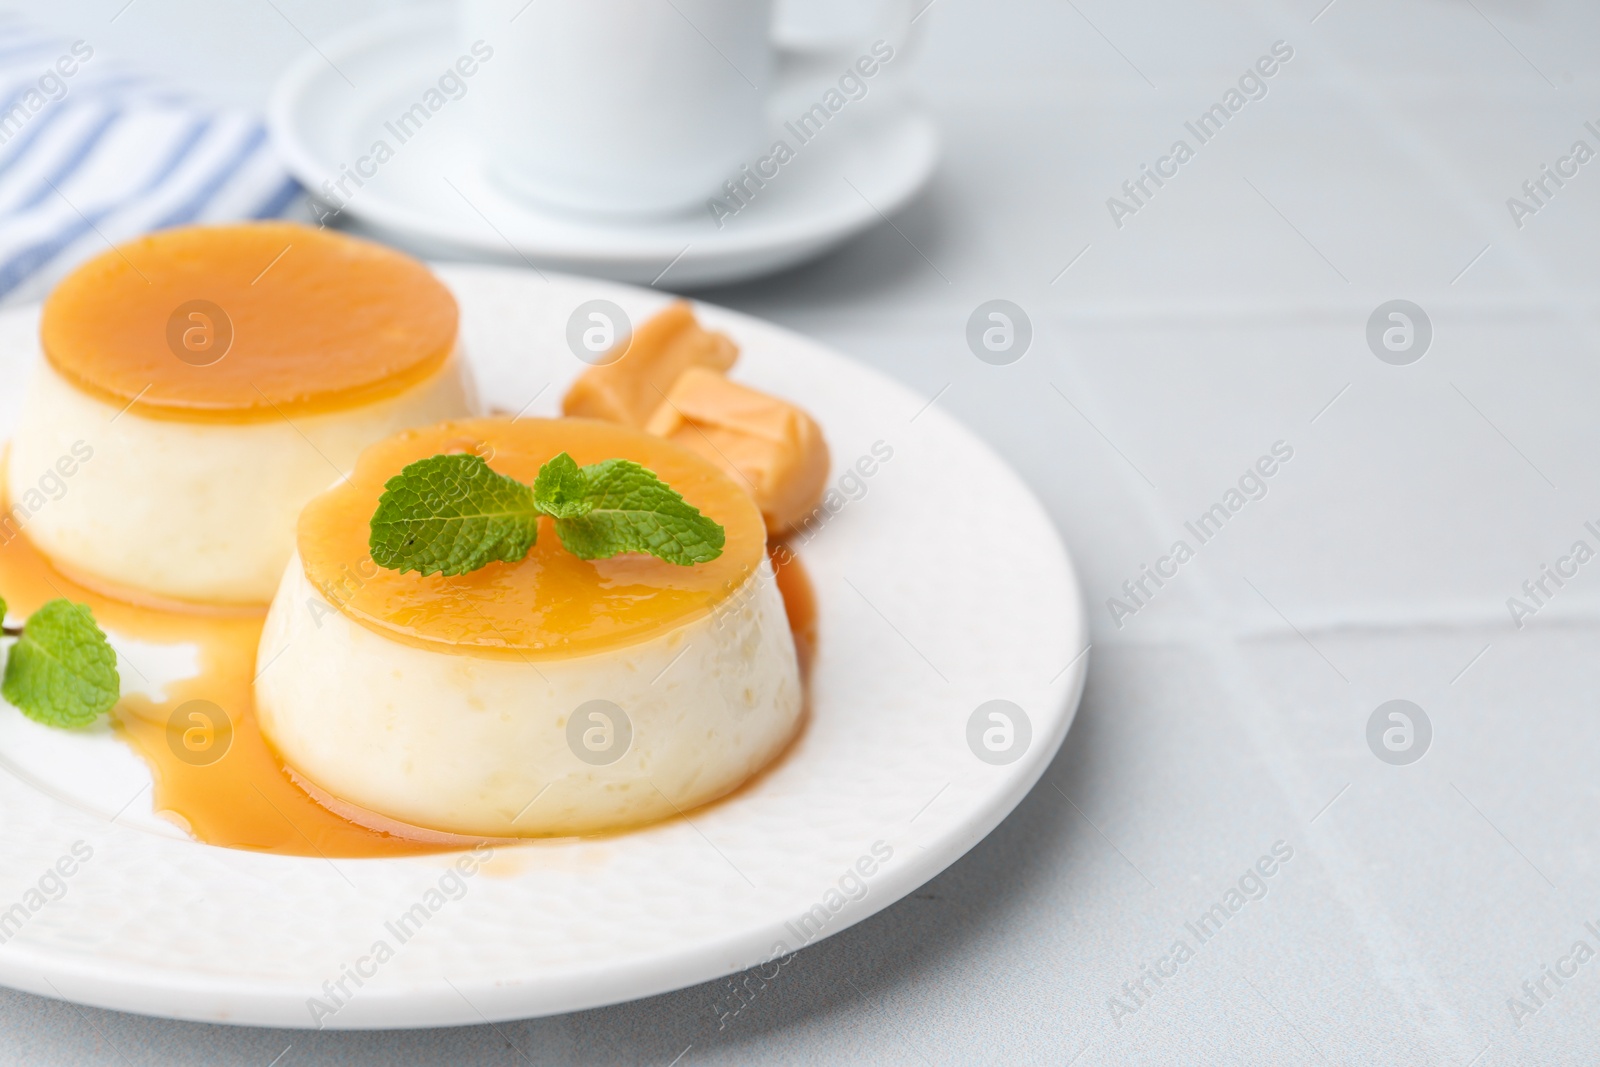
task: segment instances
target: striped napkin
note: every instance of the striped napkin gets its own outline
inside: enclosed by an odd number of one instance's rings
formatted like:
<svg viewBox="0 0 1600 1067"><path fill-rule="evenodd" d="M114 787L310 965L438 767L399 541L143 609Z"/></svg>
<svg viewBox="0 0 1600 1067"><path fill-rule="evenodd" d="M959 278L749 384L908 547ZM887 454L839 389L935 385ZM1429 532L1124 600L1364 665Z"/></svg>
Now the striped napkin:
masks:
<svg viewBox="0 0 1600 1067"><path fill-rule="evenodd" d="M261 118L253 113L209 107L104 62L89 43L44 36L14 16L0 15L0 302L37 299L75 265L115 244L152 230L197 222L277 217L296 212L302 191L274 156Z"/></svg>

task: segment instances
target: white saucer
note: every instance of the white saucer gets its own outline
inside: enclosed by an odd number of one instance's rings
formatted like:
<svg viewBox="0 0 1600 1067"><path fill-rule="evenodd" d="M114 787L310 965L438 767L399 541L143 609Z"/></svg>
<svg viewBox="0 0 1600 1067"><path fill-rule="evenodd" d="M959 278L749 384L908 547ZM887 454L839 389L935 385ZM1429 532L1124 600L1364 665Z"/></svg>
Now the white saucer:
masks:
<svg viewBox="0 0 1600 1067"><path fill-rule="evenodd" d="M898 98L898 87L885 84L839 113L815 139L801 146L779 120L813 102L802 98L775 104L773 128L797 153L741 211L717 224L709 209L657 222L613 223L544 210L503 192L484 174L474 142L470 94L447 102L404 144L384 126L423 98L423 93L462 52L449 11L430 8L385 17L344 32L301 58L283 75L272 94L268 125L287 168L314 194L384 140L395 152L359 190L352 182L343 212L398 243L438 257L492 258L677 289L730 282L769 273L815 257L876 224L908 202L929 180L938 157L938 137L933 121Z"/></svg>
<svg viewBox="0 0 1600 1067"><path fill-rule="evenodd" d="M992 830L1036 783L1067 733L1083 686L1087 629L1080 589L1053 523L1025 485L989 448L923 397L813 342L758 320L702 304L696 312L743 348L734 376L806 406L825 429L843 504L798 551L818 594L819 645L811 679L811 719L793 750L740 794L677 820L618 836L503 846L452 900L437 894L452 855L331 861L221 849L192 841L154 814L146 766L106 729L77 734L40 726L0 702L0 918L80 840L93 856L72 874L65 894L33 911L0 947L0 983L39 994L165 1017L290 1027L387 1028L459 1025L577 1010L652 995L768 963L776 945L790 952L872 915L933 878ZM499 267L440 268L462 305L463 344L490 405L551 416L580 364L565 345L566 322L581 302L608 298L638 322L665 303L660 292ZM37 305L0 311L0 442L16 423L17 383L37 362ZM330 1016L314 1015L311 1002L395 935L385 926L432 895L437 906L422 931L409 938ZM158 686L196 671L192 647L132 643L113 632L130 686ZM1017 730L1009 764L979 757L973 714L997 698L1022 708L1032 736ZM951 510L951 486L980 486L983 506L1004 528ZM845 473L874 453L871 477Z"/></svg>

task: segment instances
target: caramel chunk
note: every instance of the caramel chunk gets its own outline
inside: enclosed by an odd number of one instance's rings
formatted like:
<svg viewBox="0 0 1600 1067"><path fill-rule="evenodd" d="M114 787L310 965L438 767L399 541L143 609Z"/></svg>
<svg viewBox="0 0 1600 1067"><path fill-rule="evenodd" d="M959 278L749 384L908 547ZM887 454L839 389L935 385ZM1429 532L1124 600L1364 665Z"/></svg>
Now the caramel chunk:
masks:
<svg viewBox="0 0 1600 1067"><path fill-rule="evenodd" d="M784 401L739 384L700 366L689 366L678 377L645 426L647 432L668 439L695 452L724 469L753 496L771 534L780 534L805 517L815 506L824 489L830 457L819 426L807 413Z"/></svg>
<svg viewBox="0 0 1600 1067"><path fill-rule="evenodd" d="M281 222L181 227L143 236L93 258L65 277L43 304L40 342L50 365L73 385L115 407L154 419L245 423L345 410L397 395L436 373L455 349L459 309L449 290L420 262L382 246L334 231Z"/></svg>
<svg viewBox="0 0 1600 1067"><path fill-rule="evenodd" d="M700 327L688 303L679 301L639 326L619 359L584 371L567 393L562 404L565 415L623 423L682 445L721 468L752 496L771 535L781 535L810 514L821 498L828 472L829 454L819 426L808 414L786 401L728 381L723 375L737 359L738 350L729 337Z"/></svg>
<svg viewBox="0 0 1600 1067"><path fill-rule="evenodd" d="M589 368L577 380L563 399L563 413L569 416L595 418L643 428L681 374L691 366L723 373L734 364L739 350L728 336L704 330L697 322L689 304L680 300L642 324L622 346L626 350L619 359Z"/></svg>

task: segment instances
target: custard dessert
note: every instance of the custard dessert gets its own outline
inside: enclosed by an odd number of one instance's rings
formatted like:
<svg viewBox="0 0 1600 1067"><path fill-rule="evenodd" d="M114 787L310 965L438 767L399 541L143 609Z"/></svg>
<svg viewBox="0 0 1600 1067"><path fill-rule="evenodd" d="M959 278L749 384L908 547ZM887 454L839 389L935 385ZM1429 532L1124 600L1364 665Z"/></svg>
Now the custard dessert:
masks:
<svg viewBox="0 0 1600 1067"><path fill-rule="evenodd" d="M363 448L404 428L474 414L471 385L457 347L458 310L451 294L420 262L372 243L289 223L263 223L174 229L139 238L89 261L61 282L44 304L40 331L43 358L29 388L7 464L7 485L32 487L67 458L74 470L59 498L8 500L0 510L7 536L22 531L56 566L89 586L176 601L245 606L269 602L295 547L295 520L305 502L349 471Z"/></svg>
<svg viewBox="0 0 1600 1067"><path fill-rule="evenodd" d="M261 730L288 766L312 788L349 805L410 825L461 834L506 837L578 834L634 826L687 811L735 789L776 756L795 734L804 704L795 645L767 554L764 518L746 489L713 463L676 443L614 422L569 419L466 420L399 434L364 451L349 479L311 500L300 517L297 555L285 572L262 634L256 695ZM526 555L456 575L387 569L374 563L375 516L386 491L425 458L463 453L480 456L496 474L529 483L562 452L581 466L626 459L646 467L723 530L719 555L688 566L637 553L587 559L570 552L547 516Z"/></svg>

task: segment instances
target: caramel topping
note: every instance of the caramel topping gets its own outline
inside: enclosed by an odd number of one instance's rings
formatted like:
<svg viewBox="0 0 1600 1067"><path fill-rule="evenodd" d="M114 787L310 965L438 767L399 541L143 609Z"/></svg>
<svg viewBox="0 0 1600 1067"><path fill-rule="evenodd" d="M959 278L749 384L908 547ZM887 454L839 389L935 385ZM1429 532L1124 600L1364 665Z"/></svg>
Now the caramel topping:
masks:
<svg viewBox="0 0 1600 1067"><path fill-rule="evenodd" d="M642 429L680 374L689 367L704 367L717 372L727 371L737 359L738 349L727 336L700 328L688 303L678 301L640 326L631 337L597 364L584 372L570 388L563 401L563 414L607 420Z"/></svg>
<svg viewBox="0 0 1600 1067"><path fill-rule="evenodd" d="M248 423L355 406L397 394L430 376L448 359L457 339L458 311L452 295L421 263L382 246L329 231L282 222L170 229L143 237L93 258L64 279L44 303L41 342L49 362L74 385L110 403L152 418Z"/></svg>
<svg viewBox="0 0 1600 1067"><path fill-rule="evenodd" d="M394 640L438 651L507 658L556 658L595 653L649 639L701 616L736 589L760 563L767 543L761 516L745 491L709 461L668 441L613 424L579 419L476 419L403 433L369 448L361 455L352 478L313 500L300 516L298 543L307 578L347 617ZM467 451L479 453L495 471L531 484L543 462L566 450L581 466L612 458L629 458L650 469L727 531L724 552L711 562L684 568L643 554L587 562L565 551L549 518L541 519L538 541L525 559L515 564L496 563L462 576L422 575L379 569L369 555L370 522L386 480L411 463L435 454Z"/></svg>

